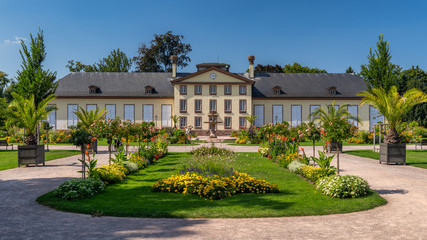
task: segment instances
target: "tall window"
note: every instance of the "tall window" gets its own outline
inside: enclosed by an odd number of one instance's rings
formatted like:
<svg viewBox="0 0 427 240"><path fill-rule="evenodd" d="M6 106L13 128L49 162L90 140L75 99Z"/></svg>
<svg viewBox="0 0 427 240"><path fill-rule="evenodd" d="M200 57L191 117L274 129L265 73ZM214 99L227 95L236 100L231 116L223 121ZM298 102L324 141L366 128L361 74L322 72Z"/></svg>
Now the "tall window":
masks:
<svg viewBox="0 0 427 240"><path fill-rule="evenodd" d="M227 95L231 95L232 87L231 85L225 85L224 88L224 94Z"/></svg>
<svg viewBox="0 0 427 240"><path fill-rule="evenodd" d="M107 119L115 119L116 117L116 105L114 104L106 104L105 107L107 111L106 118Z"/></svg>
<svg viewBox="0 0 427 240"><path fill-rule="evenodd" d="M245 85L241 85L240 87L239 85L239 94L242 95L246 95L246 86Z"/></svg>
<svg viewBox="0 0 427 240"><path fill-rule="evenodd" d="M256 116L254 124L257 127L261 127L264 123L264 105L254 105L254 115Z"/></svg>
<svg viewBox="0 0 427 240"><path fill-rule="evenodd" d="M291 108L291 126L294 127L295 127L301 124L302 116L302 106L300 105L292 105Z"/></svg>
<svg viewBox="0 0 427 240"><path fill-rule="evenodd" d="M78 109L78 105L76 104L70 104L68 105L67 116L68 114L67 121L67 126L69 127L73 126L77 126L78 118L76 114L75 113Z"/></svg>
<svg viewBox="0 0 427 240"><path fill-rule="evenodd" d="M231 113L232 109L232 103L231 105L232 101L230 100L224 100L224 109L225 113Z"/></svg>
<svg viewBox="0 0 427 240"><path fill-rule="evenodd" d="M144 104L143 107L143 121L146 122L152 122L153 120L153 105L149 104L151 105Z"/></svg>
<svg viewBox="0 0 427 240"><path fill-rule="evenodd" d="M216 112L217 110L216 104L216 100L210 100L209 102L209 106L210 112Z"/></svg>
<svg viewBox="0 0 427 240"><path fill-rule="evenodd" d="M56 129L56 110L54 110L50 112L48 116L48 121L49 125L53 128L51 129Z"/></svg>
<svg viewBox="0 0 427 240"><path fill-rule="evenodd" d="M216 85L210 85L209 88L209 94L212 95L216 95L217 93L217 89Z"/></svg>
<svg viewBox="0 0 427 240"><path fill-rule="evenodd" d="M310 114L313 114L316 110L320 108L320 105L310 105ZM310 121L313 121L313 118L314 117L310 116Z"/></svg>
<svg viewBox="0 0 427 240"><path fill-rule="evenodd" d="M161 105L161 126L164 127L170 127L172 126L172 122L171 118L172 114L171 115L172 109L172 105Z"/></svg>
<svg viewBox="0 0 427 240"><path fill-rule="evenodd" d="M185 85L180 85L180 89L179 87L180 91L181 96L182 95L186 95L187 93L187 86Z"/></svg>
<svg viewBox="0 0 427 240"><path fill-rule="evenodd" d="M273 105L273 117L272 115L273 119L273 124L280 123L283 121L283 106L281 105Z"/></svg>
<svg viewBox="0 0 427 240"><path fill-rule="evenodd" d="M97 107L97 105L95 104L87 104L86 107L86 111L90 111L96 109Z"/></svg>
<svg viewBox="0 0 427 240"><path fill-rule="evenodd" d="M200 130L201 126L201 122L202 123L201 119L203 118L200 117L195 117L195 124L194 122L195 128L199 128Z"/></svg>
<svg viewBox="0 0 427 240"><path fill-rule="evenodd" d="M229 129L231 129L231 122L232 118L230 117L225 117L224 120L224 128Z"/></svg>
<svg viewBox="0 0 427 240"><path fill-rule="evenodd" d="M245 128L246 126L246 118L244 117L239 117L239 127L241 128Z"/></svg>
<svg viewBox="0 0 427 240"><path fill-rule="evenodd" d="M384 119L382 115L380 113L375 107L371 106L369 108L369 116L370 120L369 122L370 126L369 127L370 131L373 131L374 125L380 122L384 123Z"/></svg>
<svg viewBox="0 0 427 240"><path fill-rule="evenodd" d="M334 105L335 110L338 111L339 107L339 105ZM328 105L328 110L329 110L331 106L332 108L332 105Z"/></svg>
<svg viewBox="0 0 427 240"><path fill-rule="evenodd" d="M202 93L202 86L200 85L195 85L194 87L195 95L201 95Z"/></svg>
<svg viewBox="0 0 427 240"><path fill-rule="evenodd" d="M124 107L124 120L127 121L134 122L135 118L134 120L135 114L134 116L135 110L135 105L131 104L125 104Z"/></svg>
<svg viewBox="0 0 427 240"><path fill-rule="evenodd" d="M180 112L184 113L187 112L187 101L185 99L181 99L180 102Z"/></svg>
<svg viewBox="0 0 427 240"><path fill-rule="evenodd" d="M246 113L246 106L247 106L246 104L246 100L239 100L239 109L240 113Z"/></svg>
<svg viewBox="0 0 427 240"><path fill-rule="evenodd" d="M185 128L187 125L187 117L180 117L180 126L181 128Z"/></svg>
<svg viewBox="0 0 427 240"><path fill-rule="evenodd" d="M349 107L348 105L348 110L349 114L355 117L358 117L358 106L356 105L350 105ZM358 122L355 120L349 119L349 122L355 126L357 127L358 126Z"/></svg>
<svg viewBox="0 0 427 240"><path fill-rule="evenodd" d="M196 99L195 102L195 112L198 113L202 112L202 100L198 99Z"/></svg>

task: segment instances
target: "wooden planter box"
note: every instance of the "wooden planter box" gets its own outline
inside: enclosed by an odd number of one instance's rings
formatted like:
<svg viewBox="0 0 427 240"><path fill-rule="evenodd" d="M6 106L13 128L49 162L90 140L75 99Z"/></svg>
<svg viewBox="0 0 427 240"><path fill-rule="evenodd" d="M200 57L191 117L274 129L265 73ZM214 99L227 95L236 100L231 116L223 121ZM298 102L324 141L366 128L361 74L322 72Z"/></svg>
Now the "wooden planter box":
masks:
<svg viewBox="0 0 427 240"><path fill-rule="evenodd" d="M401 163L406 166L406 144L393 144L381 143L380 146L380 158L379 162L380 164L384 162L384 163L388 164L392 163L396 164Z"/></svg>
<svg viewBox="0 0 427 240"><path fill-rule="evenodd" d="M342 152L342 142L336 143L338 142L330 142L332 143L328 143L327 147L327 151L331 153L332 152L337 152L338 146L339 144L339 150L341 154Z"/></svg>
<svg viewBox="0 0 427 240"><path fill-rule="evenodd" d="M22 165L26 165L33 164L38 168L38 164L43 164L44 167L45 163L45 156L44 145L19 145L18 148L18 168Z"/></svg>

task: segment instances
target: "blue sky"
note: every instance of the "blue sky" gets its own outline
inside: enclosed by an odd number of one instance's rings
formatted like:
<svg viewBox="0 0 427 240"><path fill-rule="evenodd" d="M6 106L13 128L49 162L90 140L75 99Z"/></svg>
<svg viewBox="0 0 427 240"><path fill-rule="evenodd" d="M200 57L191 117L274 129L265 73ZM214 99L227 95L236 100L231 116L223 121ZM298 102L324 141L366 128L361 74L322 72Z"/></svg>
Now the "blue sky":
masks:
<svg viewBox="0 0 427 240"><path fill-rule="evenodd" d="M169 30L185 36L185 42L190 43L193 49L190 55L192 61L188 67L179 71L192 72L196 70L195 65L202 62L221 62L230 63L232 72L244 72L248 67L247 55L256 55L255 64L278 64L283 65L294 62L327 70L329 72L343 72L350 64L356 71L360 71L360 65L366 63L370 47L374 47L380 33L390 42L393 63L401 65L405 69L415 65L427 70L427 13L427 2L421 1L246 1L79 1L31 1L1 0L0 5L0 70L14 77L21 64L21 59L19 54L20 44L16 44L16 38L29 38L29 33L36 34L38 26L44 30L47 55L45 67L56 72L59 79L70 73L66 67L67 61L72 59L91 64L108 55L111 50L119 48L130 57L136 56L138 46L142 43L149 43L153 38L153 33L162 34Z"/></svg>

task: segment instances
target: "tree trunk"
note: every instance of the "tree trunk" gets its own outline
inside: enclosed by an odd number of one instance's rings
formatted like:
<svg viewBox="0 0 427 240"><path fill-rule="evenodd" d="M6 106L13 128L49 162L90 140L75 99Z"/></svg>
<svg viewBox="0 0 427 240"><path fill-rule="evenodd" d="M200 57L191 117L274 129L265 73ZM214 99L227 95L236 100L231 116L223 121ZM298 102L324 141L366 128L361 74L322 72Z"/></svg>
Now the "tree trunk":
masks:
<svg viewBox="0 0 427 240"><path fill-rule="evenodd" d="M37 137L33 134L35 133L31 133L30 135L29 133L25 140L25 143L28 145L37 145Z"/></svg>
<svg viewBox="0 0 427 240"><path fill-rule="evenodd" d="M82 158L83 162L82 163L82 177L84 180L85 176L85 168L84 164L85 158L85 147L83 146L81 146Z"/></svg>
<svg viewBox="0 0 427 240"><path fill-rule="evenodd" d="M337 174L338 176L340 172L339 169L339 152L340 152L338 148L337 153Z"/></svg>
<svg viewBox="0 0 427 240"><path fill-rule="evenodd" d="M385 137L385 143L393 144L397 144L401 142L400 136L395 128L390 128Z"/></svg>
<svg viewBox="0 0 427 240"><path fill-rule="evenodd" d="M109 164L111 164L111 144L112 140L110 140L109 143L108 152L109 150Z"/></svg>
<svg viewBox="0 0 427 240"><path fill-rule="evenodd" d="M313 140L313 157L315 157L315 140Z"/></svg>

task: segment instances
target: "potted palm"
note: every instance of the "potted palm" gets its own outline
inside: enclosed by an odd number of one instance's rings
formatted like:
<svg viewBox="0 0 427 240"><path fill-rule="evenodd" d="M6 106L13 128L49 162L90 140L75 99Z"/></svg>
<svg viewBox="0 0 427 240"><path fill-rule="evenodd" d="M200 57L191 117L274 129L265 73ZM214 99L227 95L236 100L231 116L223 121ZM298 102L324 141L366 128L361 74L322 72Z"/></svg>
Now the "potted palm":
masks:
<svg viewBox="0 0 427 240"><path fill-rule="evenodd" d="M422 103L427 102L427 94L415 88L408 90L402 95L398 94L396 86L392 86L388 92L382 88L373 88L369 91L364 91L358 94L358 95L363 97L361 104L362 105L367 103L378 109L378 110L386 119L390 127L385 137L384 142L380 144L380 163L385 162L386 164L393 163L401 163L406 164L406 144L401 142L400 136L396 129L397 125L401 123L403 118L409 110L410 110L416 105Z"/></svg>
<svg viewBox="0 0 427 240"><path fill-rule="evenodd" d="M22 164L28 165L29 164L35 164L37 167L39 163L45 165L44 152L44 145L37 145L37 139L36 134L38 126L41 120L46 119L50 112L57 108L53 106L47 106L48 103L56 97L54 95L50 95L42 101L36 106L33 96L26 98L16 93L12 93L14 100L10 104L8 108L9 119L16 125L24 128L27 135L26 136L24 141L26 145L22 145L18 146L18 167Z"/></svg>
<svg viewBox="0 0 427 240"><path fill-rule="evenodd" d="M75 112L76 115L79 119L79 128L83 128L87 130L90 130L93 124L98 120L104 119L107 113L107 111L104 107L102 110L98 108L87 111L80 107L80 111ZM95 140L91 145L93 152L97 153L97 140Z"/></svg>

